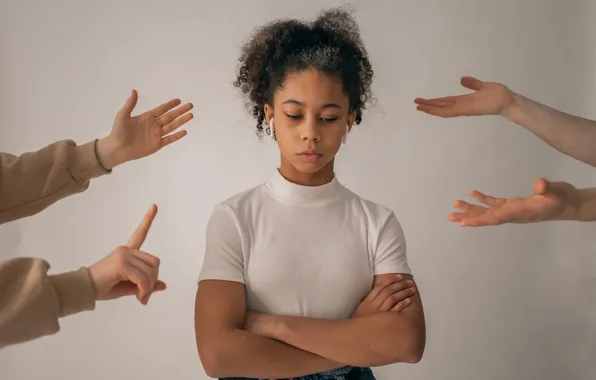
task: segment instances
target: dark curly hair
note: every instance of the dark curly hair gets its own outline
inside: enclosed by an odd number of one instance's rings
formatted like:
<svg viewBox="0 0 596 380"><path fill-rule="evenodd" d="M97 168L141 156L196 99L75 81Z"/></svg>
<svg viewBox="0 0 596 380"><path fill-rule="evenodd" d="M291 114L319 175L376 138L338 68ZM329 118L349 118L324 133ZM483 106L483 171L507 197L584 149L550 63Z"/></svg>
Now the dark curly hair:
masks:
<svg viewBox="0 0 596 380"><path fill-rule="evenodd" d="M265 116L264 104L273 104L273 92L281 86L287 73L314 68L329 75L341 78L345 91L348 96L350 111L356 111L356 125L362 121L362 112L371 96L371 88L373 73L367 52L361 39L358 24L352 16L349 8L342 7L323 11L313 22L303 22L295 19L277 20L258 28L242 48L241 55L239 59L240 65L234 86L239 88L245 98L246 106L257 122L257 135L262 135Z"/></svg>

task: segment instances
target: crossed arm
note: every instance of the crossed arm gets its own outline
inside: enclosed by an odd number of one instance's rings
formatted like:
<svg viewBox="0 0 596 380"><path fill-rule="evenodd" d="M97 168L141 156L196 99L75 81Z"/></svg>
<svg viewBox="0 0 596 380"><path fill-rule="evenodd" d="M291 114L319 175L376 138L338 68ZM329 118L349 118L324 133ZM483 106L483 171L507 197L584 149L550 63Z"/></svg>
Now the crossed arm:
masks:
<svg viewBox="0 0 596 380"><path fill-rule="evenodd" d="M350 319L335 321L301 317L294 317L246 313L245 288L240 282L214 281L201 281L197 293L195 313L195 322L197 345L200 357L208 376L215 377L292 378L330 370L347 365L369 367L386 365L398 362L414 363L421 359L425 345L425 326L421 300L418 292L412 296L409 306L401 312L383 312ZM376 276L375 283L394 274Z"/></svg>

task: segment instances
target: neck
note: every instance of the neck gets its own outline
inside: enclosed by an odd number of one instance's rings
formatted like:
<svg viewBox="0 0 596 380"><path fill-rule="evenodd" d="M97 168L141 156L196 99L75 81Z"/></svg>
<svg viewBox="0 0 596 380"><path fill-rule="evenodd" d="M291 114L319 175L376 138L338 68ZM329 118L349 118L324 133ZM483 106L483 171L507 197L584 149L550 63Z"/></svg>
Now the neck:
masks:
<svg viewBox="0 0 596 380"><path fill-rule="evenodd" d="M320 186L328 183L332 181L334 177L334 160L332 160L324 167L318 171L313 173L302 172L297 170L291 163L285 160L282 155L280 169L280 174L289 181L302 186Z"/></svg>

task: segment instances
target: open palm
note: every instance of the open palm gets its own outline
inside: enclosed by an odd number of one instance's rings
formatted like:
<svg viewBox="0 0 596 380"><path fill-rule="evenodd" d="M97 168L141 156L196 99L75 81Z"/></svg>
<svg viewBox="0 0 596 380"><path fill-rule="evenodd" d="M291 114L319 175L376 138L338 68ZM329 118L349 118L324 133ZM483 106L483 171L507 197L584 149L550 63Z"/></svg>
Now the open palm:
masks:
<svg viewBox="0 0 596 380"><path fill-rule="evenodd" d="M429 99L417 98L413 101L417 106L417 110L424 112L431 115L446 118L465 116L501 115L513 101L513 94L507 87L502 84L494 82L484 82L472 77L461 77L461 85L476 92L468 94Z"/></svg>
<svg viewBox="0 0 596 380"><path fill-rule="evenodd" d="M115 118L112 130L108 138L120 157L121 162L130 161L148 156L173 143L186 135L186 130L177 130L193 118L193 114L188 112L194 107L191 102L178 107L181 103L180 99L173 99L137 116L131 115L137 103L138 93L133 90L131 95Z"/></svg>
<svg viewBox="0 0 596 380"><path fill-rule="evenodd" d="M463 226L471 226L476 227L481 226L500 225L506 223L528 223L553 220L574 207L577 191L572 185L562 182L550 183L543 179L537 179L534 184L534 193L528 197L506 198L497 198L487 195L475 190L469 193L484 206L474 205L464 201L456 201L454 206L461 211L449 214L449 221L459 222Z"/></svg>

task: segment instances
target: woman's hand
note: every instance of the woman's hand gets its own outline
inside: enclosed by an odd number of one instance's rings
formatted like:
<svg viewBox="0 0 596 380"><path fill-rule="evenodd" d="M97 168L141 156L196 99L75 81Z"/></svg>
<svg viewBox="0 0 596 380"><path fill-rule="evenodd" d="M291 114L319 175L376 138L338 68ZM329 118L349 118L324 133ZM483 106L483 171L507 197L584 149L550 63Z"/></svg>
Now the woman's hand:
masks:
<svg viewBox="0 0 596 380"><path fill-rule="evenodd" d="M431 99L417 98L413 101L417 106L417 110L437 117L448 118L464 116L499 115L505 116L515 104L513 92L504 85L500 83L492 82L484 82L473 77L461 77L461 85L474 91L473 93L462 95L449 96Z"/></svg>
<svg viewBox="0 0 596 380"><path fill-rule="evenodd" d="M385 280L375 284L372 290L362 302L354 313L352 317L360 317L380 312L397 311L401 311L410 305L410 297L416 293L416 288L413 280L406 280L402 275L398 275L389 281Z"/></svg>
<svg viewBox="0 0 596 380"><path fill-rule="evenodd" d="M470 193L476 200L486 206L473 205L463 201L456 201L454 205L460 212L451 213L448 217L450 221L458 222L463 226L471 226L476 227L481 226L500 225L506 223L528 223L555 220L573 220L581 202L579 190L569 183L563 182L550 182L544 179L537 179L534 183L532 195L526 197L510 198L497 198L489 196L474 190Z"/></svg>
<svg viewBox="0 0 596 380"><path fill-rule="evenodd" d="M187 132L183 130L174 132L193 118L193 114L188 112L194 107L191 103L175 108L181 104L180 99L173 99L142 114L135 116L130 115L136 106L138 98L137 92L133 90L131 95L116 116L111 132L108 137L99 140L97 149L100 162L108 170L123 163L148 156L171 144L185 136Z"/></svg>

